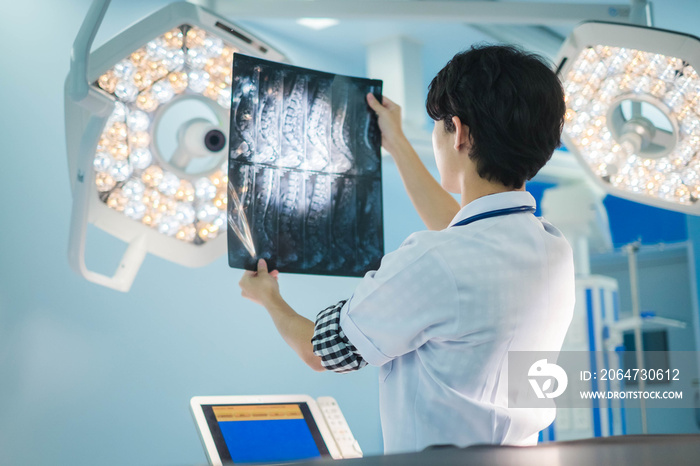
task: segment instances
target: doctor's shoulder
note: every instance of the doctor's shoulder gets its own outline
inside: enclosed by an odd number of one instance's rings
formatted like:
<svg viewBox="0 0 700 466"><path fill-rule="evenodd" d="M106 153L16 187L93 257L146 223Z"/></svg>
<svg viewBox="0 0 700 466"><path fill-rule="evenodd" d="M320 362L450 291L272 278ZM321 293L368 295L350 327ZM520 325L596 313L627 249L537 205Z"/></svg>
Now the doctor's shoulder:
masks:
<svg viewBox="0 0 700 466"><path fill-rule="evenodd" d="M545 232L555 237L560 238L564 238L564 236L560 230L556 226L551 223L544 217L537 217L537 219L540 223Z"/></svg>
<svg viewBox="0 0 700 466"><path fill-rule="evenodd" d="M574 255L573 254L572 248L568 241L562 232L554 225L548 221L543 217L538 217L537 219L542 227L543 234L550 243L554 243L556 244L570 255Z"/></svg>
<svg viewBox="0 0 700 466"><path fill-rule="evenodd" d="M473 235L465 236L453 228L442 230L426 230L416 232L407 237L394 254L403 256L406 260L415 259L420 257L431 256L441 261L448 257L453 253L461 255L469 253L468 249L476 252L483 247L480 245L481 241Z"/></svg>
<svg viewBox="0 0 700 466"><path fill-rule="evenodd" d="M438 244L443 243L451 237L449 230L422 230L413 233L404 240L399 247L399 250L406 248L413 249L417 251L423 251L431 248Z"/></svg>

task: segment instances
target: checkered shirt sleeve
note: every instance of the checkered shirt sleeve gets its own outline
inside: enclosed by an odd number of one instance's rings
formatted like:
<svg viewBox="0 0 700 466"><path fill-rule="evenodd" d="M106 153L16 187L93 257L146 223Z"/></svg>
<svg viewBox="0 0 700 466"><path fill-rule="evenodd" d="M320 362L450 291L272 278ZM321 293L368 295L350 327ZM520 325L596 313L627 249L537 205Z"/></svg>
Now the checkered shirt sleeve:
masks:
<svg viewBox="0 0 700 466"><path fill-rule="evenodd" d="M358 370L368 364L350 342L340 326L340 311L347 300L343 300L336 304L325 309L319 313L316 319L314 334L312 338L313 352L321 358L323 367L329 370L342 373Z"/></svg>

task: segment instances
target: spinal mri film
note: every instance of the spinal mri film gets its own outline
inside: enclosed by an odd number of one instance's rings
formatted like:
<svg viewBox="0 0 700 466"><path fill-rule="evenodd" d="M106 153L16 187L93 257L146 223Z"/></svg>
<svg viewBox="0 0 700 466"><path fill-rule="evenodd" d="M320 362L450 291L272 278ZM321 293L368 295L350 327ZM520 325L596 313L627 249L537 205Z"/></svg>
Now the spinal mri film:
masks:
<svg viewBox="0 0 700 466"><path fill-rule="evenodd" d="M230 267L255 270L258 258L266 259L269 269L284 272L331 275L358 276L378 267L384 252L383 240L381 165L380 150L381 136L375 115L366 102L366 93L371 92L381 101L382 81L346 77L235 54L233 68L228 197L228 257Z"/></svg>

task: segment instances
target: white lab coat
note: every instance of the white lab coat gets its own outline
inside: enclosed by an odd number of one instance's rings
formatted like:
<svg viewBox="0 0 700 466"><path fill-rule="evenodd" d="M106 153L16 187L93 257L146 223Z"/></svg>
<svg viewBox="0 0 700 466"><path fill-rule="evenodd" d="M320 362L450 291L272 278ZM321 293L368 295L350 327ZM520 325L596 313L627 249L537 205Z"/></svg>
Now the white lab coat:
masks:
<svg viewBox="0 0 700 466"><path fill-rule="evenodd" d="M441 231L424 231L413 234L398 249L383 258L380 268L367 274L341 312L340 324L349 340L370 365L380 366L380 411L386 453L416 451L435 444L471 445L480 443L526 445L535 444L539 431L551 423L555 414L553 409L509 409L507 401L507 351L559 351L572 317L575 295L572 250L560 232L545 220L526 212L479 220L466 226L451 226ZM535 206L535 199L528 192L507 192L482 197L462 208L450 225L483 212L526 205Z"/></svg>

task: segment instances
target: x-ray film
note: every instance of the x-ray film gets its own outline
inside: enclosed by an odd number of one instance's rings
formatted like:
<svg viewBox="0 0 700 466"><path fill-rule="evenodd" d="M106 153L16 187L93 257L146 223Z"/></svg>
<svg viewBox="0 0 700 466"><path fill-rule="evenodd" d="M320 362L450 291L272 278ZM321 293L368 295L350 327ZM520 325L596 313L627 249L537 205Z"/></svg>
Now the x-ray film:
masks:
<svg viewBox="0 0 700 466"><path fill-rule="evenodd" d="M270 267L284 272L352 276L361 276L369 270L377 268L384 252L383 241L381 165L380 151L381 137L374 112L368 107L365 95L371 92L381 101L382 81L336 75L234 54L230 139L228 202L228 252L230 267L254 270L258 258L266 258Z"/></svg>

